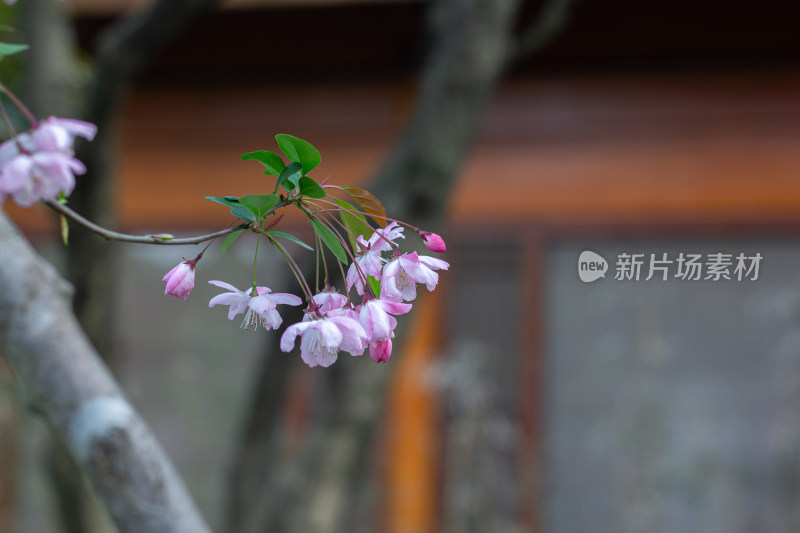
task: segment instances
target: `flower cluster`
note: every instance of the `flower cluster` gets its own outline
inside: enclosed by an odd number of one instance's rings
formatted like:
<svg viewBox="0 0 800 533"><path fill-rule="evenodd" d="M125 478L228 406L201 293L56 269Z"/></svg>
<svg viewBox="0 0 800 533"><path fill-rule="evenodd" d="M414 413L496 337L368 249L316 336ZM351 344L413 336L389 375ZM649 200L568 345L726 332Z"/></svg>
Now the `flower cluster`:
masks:
<svg viewBox="0 0 800 533"><path fill-rule="evenodd" d="M308 142L288 134L278 134L276 139L289 164L278 154L261 150L242 155L242 160L256 160L267 169L263 172L277 177L274 192L267 194L206 198L230 209L230 213L242 222L221 233L230 233L223 244L223 252L246 229L259 235L254 259L252 288L242 291L227 283L215 280L208 282L229 291L211 298L210 307L220 304L229 306L228 319L245 312L242 328L263 326L265 330L278 328L282 322L276 305L301 305L301 298L290 294L274 294L266 287L257 285L255 277L259 244L264 236L282 254L301 287L307 304L302 320L287 327L280 339L281 350L288 352L293 350L300 336L301 359L311 367L328 367L336 361L341 351L360 357L366 350L374 362L387 362L391 356L398 316L409 312L417 295L417 285L422 284L431 292L440 281L437 271L449 269L447 261L415 252L401 253L398 241L405 238L405 229L414 229L427 249L436 252L446 252L445 241L438 235L387 217L383 206L378 198L360 187L328 185L326 179L319 184L307 174L321 162L319 152ZM308 219L315 235L315 248L292 235L273 229L283 217L276 211L287 206L297 207ZM182 262L164 276L166 294L185 300L194 283L195 266L209 245L195 259ZM317 253L317 291L312 291L303 273L279 240L288 240ZM325 252L332 254L341 270L346 290L341 294L332 287ZM332 188L347 195L358 207L339 197L328 195ZM324 270L324 290L319 290L321 257Z"/></svg>
<svg viewBox="0 0 800 533"><path fill-rule="evenodd" d="M397 323L395 316L408 313L416 296L416 284L424 284L430 292L436 287L438 280L437 270L446 270L450 265L443 260L427 256L420 256L415 252L401 254L395 241L403 237L404 228L395 221L380 229L374 230L368 240L362 235L357 237L356 254L346 274L347 294L339 293L329 285L325 289L311 296L302 321L289 326L281 336L280 348L287 353L293 349L299 335L301 356L306 365L328 367L337 360L339 352L346 352L354 356L361 356L366 350L375 362L388 362L392 352L392 341ZM237 315L245 312L242 329L262 327L266 330L277 329L283 321L277 310L277 304L300 305L303 301L295 295L283 293L272 293L267 287L259 286L242 291L225 282L213 280L208 283L228 290L210 299L209 308L220 304L229 306L228 318L232 320ZM195 266L202 253L196 259L182 262L163 277L167 283L165 294L185 300L193 287ZM438 251L445 251L444 241L438 235L420 231L425 246ZM354 288L362 302L357 305L349 296Z"/></svg>
<svg viewBox="0 0 800 533"><path fill-rule="evenodd" d="M356 305L346 297L335 292L325 291L315 295L303 321L287 328L281 339L281 349L287 352L293 350L298 334L302 337L300 346L302 359L310 366L328 366L337 360L339 350L357 356L368 349L370 357L376 362L386 362L391 355L393 334L398 322L394 316L408 313L413 305L407 302L416 299L416 283L424 283L430 292L438 284L438 275L435 271L449 268L448 262L433 257L419 256L415 252L400 255L394 240L403 237L403 228L393 222L383 229L375 231L368 241L359 235L359 253L351 264L346 277L348 293L353 286L363 298L361 304ZM379 295L369 294L367 276L382 281ZM393 250L395 256L388 260L381 256L381 252ZM439 242L444 242L437 236Z"/></svg>
<svg viewBox="0 0 800 533"><path fill-rule="evenodd" d="M30 132L22 133L4 142L0 147L0 204L8 196L12 196L15 202L21 206L28 207L40 200L47 201L56 201L61 194L69 195L75 187L75 175L81 175L87 171L83 163L74 157L73 144L77 136L92 140L96 133L96 126L90 123L78 120L50 117L33 127Z"/></svg>

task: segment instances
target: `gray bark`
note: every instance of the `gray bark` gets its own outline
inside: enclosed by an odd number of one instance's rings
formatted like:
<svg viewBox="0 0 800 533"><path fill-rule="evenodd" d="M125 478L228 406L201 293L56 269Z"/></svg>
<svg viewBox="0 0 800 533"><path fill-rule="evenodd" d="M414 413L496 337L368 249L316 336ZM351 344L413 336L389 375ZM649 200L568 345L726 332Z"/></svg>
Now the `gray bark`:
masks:
<svg viewBox="0 0 800 533"><path fill-rule="evenodd" d="M25 11L24 23L30 47L26 54L27 66L25 70L26 86L24 101L35 116L42 118L53 115L61 117L75 117L78 112L81 79L71 22L68 18L64 4L61 0L29 0L23 4ZM59 514L60 529L65 533L87 533L109 529L100 527L105 517L94 501L83 478L66 451L58 440L52 439L48 442L47 459L51 484ZM108 332L103 335L96 335L94 340L105 352L109 344L102 339L111 337Z"/></svg>
<svg viewBox="0 0 800 533"><path fill-rule="evenodd" d="M0 358L0 470L3 474L0 478L0 524L13 529L15 525L18 493L18 470L19 458L18 443L19 413L14 382L3 360Z"/></svg>
<svg viewBox="0 0 800 533"><path fill-rule="evenodd" d="M28 53L26 104L40 117L52 115L74 117L84 107L83 118L100 126L94 143L78 142L78 157L87 165L88 173L79 178L79 185L70 203L84 214L108 227L113 225L113 158L114 120L126 90L154 53L171 39L196 16L214 6L215 0L173 0L156 2L144 10L121 19L101 35L93 75L81 74L74 48L74 36L62 0L30 0L25 3L25 24L31 47ZM114 264L116 243L107 243L81 229L72 232L70 246L66 250L68 275L75 285L75 312L92 342L109 364L114 365L113 332L115 297L110 274ZM105 529L105 518L88 495L85 482L67 454L57 442L51 449L49 463L63 530L72 533L86 533Z"/></svg>
<svg viewBox="0 0 800 533"><path fill-rule="evenodd" d="M184 532L195 533L209 531L180 479L151 432L123 395L78 324L72 312L69 298L71 289L50 264L37 255L4 214L0 214L0 332L0 346L30 408L42 415L88 477L121 532L152 533Z"/></svg>
<svg viewBox="0 0 800 533"><path fill-rule="evenodd" d="M394 216L428 228L437 226L441 221L454 180L474 136L487 101L506 65L513 42L513 24L520 0L442 0L434 5L431 21L434 44L423 77L420 96L413 117L402 136L396 143L385 164L368 188L383 200L388 212Z"/></svg>

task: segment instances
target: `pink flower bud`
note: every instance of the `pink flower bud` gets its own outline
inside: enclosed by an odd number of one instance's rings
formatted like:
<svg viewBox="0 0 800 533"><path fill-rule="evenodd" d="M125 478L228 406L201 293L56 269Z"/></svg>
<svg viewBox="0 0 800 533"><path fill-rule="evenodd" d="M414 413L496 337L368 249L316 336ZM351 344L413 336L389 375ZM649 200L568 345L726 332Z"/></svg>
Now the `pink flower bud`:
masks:
<svg viewBox="0 0 800 533"><path fill-rule="evenodd" d="M369 354L371 359L376 362L388 362L392 352L392 341L388 339L381 341L373 341L369 343Z"/></svg>
<svg viewBox="0 0 800 533"><path fill-rule="evenodd" d="M163 277L163 281L166 281L165 295L169 295L175 298L180 298L186 300L194 285L196 260L187 261L185 260L173 268Z"/></svg>
<svg viewBox="0 0 800 533"><path fill-rule="evenodd" d="M443 252L446 250L446 246L442 238L437 234L424 231L420 231L419 234L423 241L426 247L430 250L436 252Z"/></svg>

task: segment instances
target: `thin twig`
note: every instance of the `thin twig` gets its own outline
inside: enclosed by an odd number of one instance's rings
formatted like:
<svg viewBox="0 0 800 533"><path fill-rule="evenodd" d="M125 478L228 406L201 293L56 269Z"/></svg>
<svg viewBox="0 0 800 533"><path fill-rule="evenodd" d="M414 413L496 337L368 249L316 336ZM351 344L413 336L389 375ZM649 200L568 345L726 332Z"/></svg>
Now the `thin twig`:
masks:
<svg viewBox="0 0 800 533"><path fill-rule="evenodd" d="M47 206L106 239L124 242L163 245L183 245L198 244L224 236L241 229L247 229L251 223L245 222L213 233L187 238L170 238L163 235L151 234L138 236L112 231L96 224L64 205L57 202L44 202Z"/></svg>

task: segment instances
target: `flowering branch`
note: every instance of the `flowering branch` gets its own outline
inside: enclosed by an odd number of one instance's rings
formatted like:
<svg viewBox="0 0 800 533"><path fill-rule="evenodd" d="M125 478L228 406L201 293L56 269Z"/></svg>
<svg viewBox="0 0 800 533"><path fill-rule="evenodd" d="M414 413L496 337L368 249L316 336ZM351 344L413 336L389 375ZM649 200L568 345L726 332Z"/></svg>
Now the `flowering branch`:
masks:
<svg viewBox="0 0 800 533"><path fill-rule="evenodd" d="M339 217L323 215L316 199L330 204L326 190L307 174L320 163L319 151L306 141L283 133L275 137L290 163L272 152L260 151L243 154L242 160L255 159L266 167L265 173L277 176L273 193L205 198L229 209L232 216L241 222L220 231L195 237L177 239L171 234L130 235L107 229L78 214L62 201L73 191L76 176L85 173L86 168L74 155L73 144L76 136L92 140L98 128L89 122L51 117L0 145L0 203L9 195L20 205L27 207L40 200L62 216L62 231L66 243L66 220L70 219L108 240L136 243L182 245L212 242L220 236L227 236L221 247L223 253L246 228L259 234L254 257L252 286L246 293L219 279L208 282L229 291L212 299L208 306L229 305L228 319L245 312L242 328L262 326L266 329L276 329L282 322L276 305L298 305L303 301L295 295L276 293L256 283L257 258L261 235L265 235L284 257L299 283L308 302L307 319L286 329L281 339L281 350L291 351L298 335L302 337L301 356L309 366L330 366L342 350L358 357L367 349L375 362L385 362L389 359L396 320L392 315L408 313L416 296L416 284L424 284L430 292L438 283L437 270L447 270L449 263L432 257L401 253L394 239L404 238L402 227L394 220L388 224L385 209L377 197L358 187L339 187L384 228L374 229L346 201L334 199L338 211ZM314 231L319 255L323 253L322 244L334 255L339 265L350 264L344 279L347 291L343 296L331 286L327 264L325 290L314 295L297 265L277 238L289 240L303 247L314 250L292 234L270 229L282 218L275 215L277 210L292 205L308 217ZM186 300L194 286L197 265L209 245L196 258L182 261L163 276L166 295ZM441 237L408 225L417 231L428 249L440 252L446 250ZM352 301L349 294L352 287L363 297L360 305ZM394 250L393 259L381 257L382 252ZM345 231L346 237L337 229L337 224Z"/></svg>
<svg viewBox="0 0 800 533"><path fill-rule="evenodd" d="M118 232L107 229L92 222L65 205L58 202L44 202L52 209L108 240L125 242L164 245L184 245L197 244L212 240L249 227L251 223L245 222L213 233L187 238L176 238L168 234L151 234L138 236Z"/></svg>

